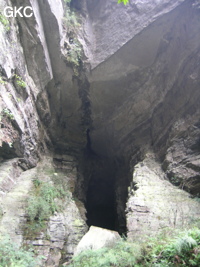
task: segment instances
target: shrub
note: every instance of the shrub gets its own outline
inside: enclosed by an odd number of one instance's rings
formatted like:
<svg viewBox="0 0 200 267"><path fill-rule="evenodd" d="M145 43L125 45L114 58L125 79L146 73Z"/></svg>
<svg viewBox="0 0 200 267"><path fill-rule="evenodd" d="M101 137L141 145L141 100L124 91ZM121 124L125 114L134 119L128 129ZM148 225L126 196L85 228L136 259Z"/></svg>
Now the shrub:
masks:
<svg viewBox="0 0 200 267"><path fill-rule="evenodd" d="M60 200L68 196L68 192L62 188L62 186L58 184L54 184L46 183L38 179L33 179L34 189L31 195L28 200L28 204L26 210L28 221L23 227L24 235L29 238L34 238L39 234L46 229L47 225L47 221L50 217L52 215L57 211L61 211L63 207L62 207Z"/></svg>
<svg viewBox="0 0 200 267"><path fill-rule="evenodd" d="M73 66L78 67L79 67L81 58L82 49L79 43L78 44L78 40L77 42L70 46L70 48L68 52L67 57L68 62L72 63Z"/></svg>
<svg viewBox="0 0 200 267"><path fill-rule="evenodd" d="M93 267L93 266L98 267L105 267L112 266L123 267L136 266L137 261L141 256L141 252L139 247L135 244L127 242L127 241L122 240L112 247L104 248L96 250L88 250L81 253L77 256L73 258L73 261L71 265L68 266L73 267L78 267L82 266Z"/></svg>
<svg viewBox="0 0 200 267"><path fill-rule="evenodd" d="M110 248L104 248L94 251L90 250L82 252L78 256L74 257L72 261L69 265L71 267L83 267L81 266L90 267L94 266L99 267L107 267L111 266L118 267L150 267L163 267L186 266L191 266L196 267L200 266L200 231L197 227L192 229L184 232L179 232L178 236L173 238L169 233L164 235L160 235L154 238L149 238L148 242L137 244L131 243L123 240L114 246ZM175 232L170 234L172 235L178 234Z"/></svg>
<svg viewBox="0 0 200 267"><path fill-rule="evenodd" d="M39 197L35 196L31 196L28 202L28 206L27 211L29 220L31 221L38 220L40 221L48 219L52 214L51 212L51 208L48 202L46 202L44 198L40 196Z"/></svg>
<svg viewBox="0 0 200 267"><path fill-rule="evenodd" d="M60 205L56 203L56 198L60 199L64 198L67 194L60 185L56 185L48 183L44 183L44 182L38 179L34 179L33 182L35 189L32 196L28 199L27 213L29 221L34 222L32 221L37 221L42 222L40 221L48 220L50 216L61 209Z"/></svg>
<svg viewBox="0 0 200 267"><path fill-rule="evenodd" d="M82 24L80 24L78 16L76 12L70 9L69 5L66 9L65 14L65 16L63 18L63 25L66 29L68 33L73 32L75 33L80 26Z"/></svg>
<svg viewBox="0 0 200 267"><path fill-rule="evenodd" d="M167 266L196 266L196 267L200 266L200 230L196 228L195 228L183 233L181 233L179 237L173 239L168 243L162 247L160 247L158 251L156 257L154 254L154 262L153 260L154 265L151 266L158 266L162 267Z"/></svg>
<svg viewBox="0 0 200 267"><path fill-rule="evenodd" d="M38 267L40 263L40 259L35 257L34 253L30 251L25 251L24 249L20 248L19 248L12 242L7 238L3 238L5 239L0 240L0 266L3 267Z"/></svg>
<svg viewBox="0 0 200 267"><path fill-rule="evenodd" d="M76 12L70 8L70 0L65 0L66 5L65 10L65 15L63 19L63 25L67 33L69 40L69 41L66 47L65 47L67 51L67 55L66 57L67 61L73 68L73 69L75 76L78 76L79 72L79 68L81 65L81 60L83 52L82 46L78 39L76 38L78 30L81 26L80 21L80 17L79 17L77 12Z"/></svg>

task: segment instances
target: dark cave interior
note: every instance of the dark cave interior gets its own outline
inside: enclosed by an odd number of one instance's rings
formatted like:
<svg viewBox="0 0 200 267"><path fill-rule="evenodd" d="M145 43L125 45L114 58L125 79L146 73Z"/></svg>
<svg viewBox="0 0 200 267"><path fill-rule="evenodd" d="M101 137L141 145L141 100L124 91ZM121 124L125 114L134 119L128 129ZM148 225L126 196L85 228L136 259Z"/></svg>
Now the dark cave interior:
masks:
<svg viewBox="0 0 200 267"><path fill-rule="evenodd" d="M119 175L119 169L125 170L121 165L117 164L115 160L106 157L98 156L93 152L91 154L83 159L85 160L84 167L85 167L84 176L86 192L85 193L85 205L87 212L87 222L88 226L92 226L91 225L117 231L121 234L126 234L126 225L125 210L127 198L128 191L127 190L129 184L128 177L124 172L124 175Z"/></svg>
<svg viewBox="0 0 200 267"><path fill-rule="evenodd" d="M88 227L92 225L113 230L115 230L116 214L115 198L114 183L114 177L113 170L109 168L109 165L100 167L94 169L89 182L86 198L87 220Z"/></svg>

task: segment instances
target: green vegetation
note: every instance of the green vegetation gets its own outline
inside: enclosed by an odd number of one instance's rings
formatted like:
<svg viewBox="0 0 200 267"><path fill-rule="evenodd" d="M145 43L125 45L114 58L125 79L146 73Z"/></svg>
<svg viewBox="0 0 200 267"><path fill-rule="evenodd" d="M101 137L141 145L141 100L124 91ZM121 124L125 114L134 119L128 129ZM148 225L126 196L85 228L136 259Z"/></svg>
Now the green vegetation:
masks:
<svg viewBox="0 0 200 267"><path fill-rule="evenodd" d="M78 29L80 26L80 24L78 20L78 16L77 13L69 8L67 9L66 9L65 13L65 17L63 19L64 24L66 27L68 32L71 31L77 31L77 27Z"/></svg>
<svg viewBox="0 0 200 267"><path fill-rule="evenodd" d="M34 194L34 195L29 198L27 210L28 217L30 221L41 221L49 219L50 216L61 209L61 207L57 204L55 200L56 198L61 199L63 199L66 195L66 194L62 187L48 183L45 183L37 179L33 181L35 187Z"/></svg>
<svg viewBox="0 0 200 267"><path fill-rule="evenodd" d="M23 249L22 248L20 249L12 242L7 238L2 238L0 241L0 267L38 267L40 263L40 259L35 258L35 257L34 253L30 251L26 251Z"/></svg>
<svg viewBox="0 0 200 267"><path fill-rule="evenodd" d="M68 265L71 267L78 267L82 266L93 267L93 266L98 267L103 266L101 267L115 266L119 267L124 266L135 266L137 259L136 255L141 253L139 248L138 245L133 244L122 240L122 241L118 242L114 247L110 248L104 248L92 251L93 250L88 250L81 253L78 256L74 257L72 264Z"/></svg>
<svg viewBox="0 0 200 267"><path fill-rule="evenodd" d="M118 3L123 3L125 5L129 3L129 0L118 0Z"/></svg>
<svg viewBox="0 0 200 267"><path fill-rule="evenodd" d="M77 34L78 30L80 27L80 19L78 15L78 13L71 9L70 4L71 0L65 0L64 2L66 3L65 10L65 15L63 19L63 25L67 33L67 34L69 41L65 43L65 48L67 52L66 55L67 62L72 66L75 75L78 76L80 66L81 66L82 49L82 45L81 44L77 38Z"/></svg>
<svg viewBox="0 0 200 267"><path fill-rule="evenodd" d="M64 0L65 4L65 14L63 20L63 25L65 29L66 29L68 34L73 33L77 33L78 28L81 26L79 19L80 19L76 11L72 9L71 8L70 6L71 0Z"/></svg>
<svg viewBox="0 0 200 267"><path fill-rule="evenodd" d="M118 243L112 248L104 248L94 251L90 250L82 252L78 256L74 257L72 262L68 265L71 267L78 267L82 266L93 267L93 266L100 267L106 267L110 266L121 267L150 267L162 267L185 266L191 266L196 267L200 266L200 231L197 227L186 231L170 234L167 232L155 238L149 238L148 241L142 244L131 243L127 241L123 240Z"/></svg>
<svg viewBox="0 0 200 267"><path fill-rule="evenodd" d="M63 188L60 184L54 184L46 183L38 179L35 179L34 181L33 179L34 189L31 196L29 197L28 201L27 212L28 220L27 229L24 229L25 233L25 234L29 235L30 234L36 234L38 233L46 227L46 223L47 221L50 217L52 215L57 211L61 211L62 210L62 206L60 202L57 200L61 200L64 199L67 195L66 191Z"/></svg>
<svg viewBox="0 0 200 267"><path fill-rule="evenodd" d="M73 45L70 46L71 49L69 50L67 54L67 58L68 62L72 63L73 67L74 65L74 72L76 69L75 67L79 67L81 59L82 49L78 40L76 39L77 40L73 41Z"/></svg>
<svg viewBox="0 0 200 267"><path fill-rule="evenodd" d="M5 16L6 15L3 15L0 11L0 22L4 27L5 30L8 31L10 30L9 21Z"/></svg>
<svg viewBox="0 0 200 267"><path fill-rule="evenodd" d="M64 0L65 3L70 4L71 2L71 0Z"/></svg>
<svg viewBox="0 0 200 267"><path fill-rule="evenodd" d="M25 82L23 81L22 77L19 76L15 74L16 81L17 85L19 85L21 87L25 88L27 86Z"/></svg>
<svg viewBox="0 0 200 267"><path fill-rule="evenodd" d="M1 75L0 78L0 84L1 84L5 85L6 83L3 79Z"/></svg>
<svg viewBox="0 0 200 267"><path fill-rule="evenodd" d="M14 116L11 111L7 108L4 108L1 113L2 115L10 119L10 120L14 120Z"/></svg>
<svg viewBox="0 0 200 267"><path fill-rule="evenodd" d="M178 177L174 176L170 178L171 183L176 186L179 186L181 183L181 181Z"/></svg>

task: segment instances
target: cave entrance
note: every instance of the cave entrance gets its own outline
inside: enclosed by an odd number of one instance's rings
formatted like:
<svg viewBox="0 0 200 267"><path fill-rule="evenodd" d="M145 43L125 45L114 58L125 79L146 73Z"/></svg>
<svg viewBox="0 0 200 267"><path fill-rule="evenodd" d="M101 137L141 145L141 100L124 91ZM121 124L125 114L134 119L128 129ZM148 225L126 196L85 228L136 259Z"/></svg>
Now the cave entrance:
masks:
<svg viewBox="0 0 200 267"><path fill-rule="evenodd" d="M116 216L115 193L115 187L114 170L111 168L106 163L101 161L102 162L96 162L95 167L92 172L88 186L86 197L87 220L87 224L90 226L92 225L113 230L115 230L116 226Z"/></svg>
<svg viewBox="0 0 200 267"><path fill-rule="evenodd" d="M126 181L127 176L124 176L124 183L120 184L118 172L119 166L116 166L116 161L106 158L99 158L98 156L94 156L90 158L89 169L87 172L87 176L89 179L87 183L86 198L86 202L85 204L87 212L87 222L88 226L92 225L108 229L117 231L121 234L126 234L126 223L125 210L127 197L127 193L128 185ZM87 162L88 165L88 159Z"/></svg>

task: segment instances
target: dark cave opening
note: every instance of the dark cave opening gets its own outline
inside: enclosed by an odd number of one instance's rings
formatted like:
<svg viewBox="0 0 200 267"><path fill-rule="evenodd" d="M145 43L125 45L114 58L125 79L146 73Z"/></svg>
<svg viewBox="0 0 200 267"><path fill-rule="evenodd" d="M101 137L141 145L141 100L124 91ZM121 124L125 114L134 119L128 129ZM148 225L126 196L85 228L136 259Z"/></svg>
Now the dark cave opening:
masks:
<svg viewBox="0 0 200 267"><path fill-rule="evenodd" d="M93 172L90 179L86 196L87 221L88 226L92 225L112 230L116 230L116 209L115 196L114 183L115 183L113 174L111 169L110 171L106 165L102 168L96 168Z"/></svg>
<svg viewBox="0 0 200 267"><path fill-rule="evenodd" d="M99 227L117 231L120 234L126 235L126 218L125 214L126 204L128 193L128 187L130 183L127 174L124 172L125 168L122 164L111 158L97 156L92 150L90 154L84 157L85 161L84 165L85 169L84 173L85 193L85 205L87 213L87 222L88 226L97 226Z"/></svg>

